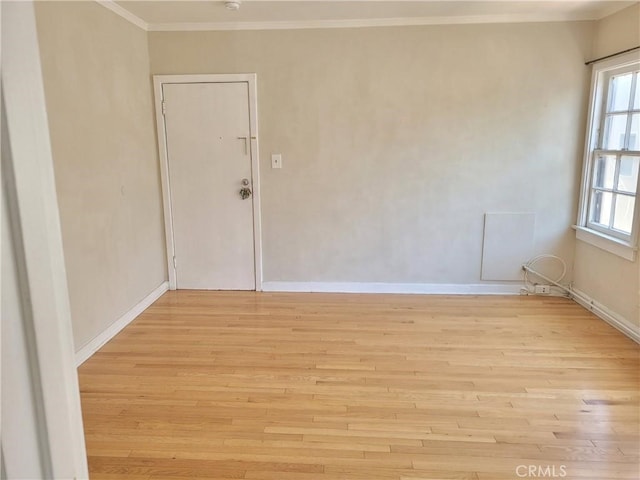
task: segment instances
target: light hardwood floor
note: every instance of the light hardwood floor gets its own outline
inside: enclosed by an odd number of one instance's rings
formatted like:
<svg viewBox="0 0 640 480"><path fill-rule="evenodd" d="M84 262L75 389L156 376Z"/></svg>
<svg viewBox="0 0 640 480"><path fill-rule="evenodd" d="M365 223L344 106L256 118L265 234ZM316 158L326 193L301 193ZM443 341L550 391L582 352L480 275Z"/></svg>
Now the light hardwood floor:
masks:
<svg viewBox="0 0 640 480"><path fill-rule="evenodd" d="M459 479L492 480L527 478L551 478L607 480L639 478L639 346L568 299L551 298L390 295L229 293L181 291L169 292L79 368L80 383L91 478L119 480L204 479L322 480ZM520 477L532 465L538 475Z"/></svg>

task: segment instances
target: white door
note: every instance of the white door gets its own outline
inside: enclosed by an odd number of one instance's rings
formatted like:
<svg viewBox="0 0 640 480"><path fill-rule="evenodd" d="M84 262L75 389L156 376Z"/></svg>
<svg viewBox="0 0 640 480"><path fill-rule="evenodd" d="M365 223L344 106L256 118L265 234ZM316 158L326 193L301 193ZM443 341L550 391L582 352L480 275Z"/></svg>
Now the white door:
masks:
<svg viewBox="0 0 640 480"><path fill-rule="evenodd" d="M249 91L247 82L225 83L203 83L163 84L163 90L171 207L174 239L176 278L176 285L178 289L255 290L253 211L251 196L241 197L241 188L252 190L250 117L249 113Z"/></svg>

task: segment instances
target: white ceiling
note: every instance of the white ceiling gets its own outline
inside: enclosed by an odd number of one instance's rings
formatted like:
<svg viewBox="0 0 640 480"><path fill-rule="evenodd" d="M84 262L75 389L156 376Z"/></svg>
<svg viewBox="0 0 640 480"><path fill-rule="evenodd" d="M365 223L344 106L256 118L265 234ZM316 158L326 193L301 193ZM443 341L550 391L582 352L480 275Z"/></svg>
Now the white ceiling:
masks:
<svg viewBox="0 0 640 480"><path fill-rule="evenodd" d="M209 30L336 27L348 26L406 25L551 21L600 19L636 2L632 1L595 0L515 1L503 0L493 1L473 0L419 1L361 0L357 1L339 0L286 0L282 1L258 0L243 0L239 11L230 11L225 8L224 1L162 0L120 0L115 2L107 0L101 3L149 30Z"/></svg>

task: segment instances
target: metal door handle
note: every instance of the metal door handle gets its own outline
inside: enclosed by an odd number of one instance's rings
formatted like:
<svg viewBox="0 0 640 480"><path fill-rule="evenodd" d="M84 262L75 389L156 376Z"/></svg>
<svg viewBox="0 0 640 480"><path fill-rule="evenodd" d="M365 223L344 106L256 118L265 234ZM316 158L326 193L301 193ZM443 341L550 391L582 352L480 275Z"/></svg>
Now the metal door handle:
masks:
<svg viewBox="0 0 640 480"><path fill-rule="evenodd" d="M244 141L244 152L246 156L248 153L248 139L255 140L258 138L254 136L249 137L245 136L240 136L236 138Z"/></svg>
<svg viewBox="0 0 640 480"><path fill-rule="evenodd" d="M248 151L248 147L247 143L248 137L244 136L240 136L236 138L240 140L244 140L244 154L247 155Z"/></svg>

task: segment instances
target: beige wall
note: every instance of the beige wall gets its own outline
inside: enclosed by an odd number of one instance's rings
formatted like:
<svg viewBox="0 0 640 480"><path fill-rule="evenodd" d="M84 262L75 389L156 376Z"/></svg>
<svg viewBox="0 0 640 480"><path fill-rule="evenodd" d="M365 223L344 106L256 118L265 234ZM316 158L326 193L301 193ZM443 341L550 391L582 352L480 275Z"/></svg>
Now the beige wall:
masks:
<svg viewBox="0 0 640 480"><path fill-rule="evenodd" d="M577 239L574 270L574 287L629 321L640 325L638 305L639 298L638 269L638 261L632 262L621 258Z"/></svg>
<svg viewBox="0 0 640 480"><path fill-rule="evenodd" d="M265 281L341 281L421 283L479 283L484 212L531 211L537 212L536 251L555 253L570 261L574 256L574 235L569 226L575 221L589 76L583 60L638 44L637 5L601 21L568 23L234 32L158 32L146 33L93 2L43 2L36 6L77 349L102 332L166 278L159 183L149 73L258 73ZM626 318L638 319L639 263L626 262L578 241L575 253L575 285ZM270 170L270 153L283 153L284 169Z"/></svg>
<svg viewBox="0 0 640 480"><path fill-rule="evenodd" d="M419 283L479 283L480 275L484 212L529 211L537 212L536 251L557 253L572 263L575 234L569 226L575 221L589 74L583 63L591 54L592 22L237 32L150 32L149 41L152 74L164 74L257 72L263 218L264 281L414 282ZM270 153L283 153L283 170L270 170Z"/></svg>
<svg viewBox="0 0 640 480"><path fill-rule="evenodd" d="M166 279L161 198L146 33L95 2L38 2L36 8L43 72L69 287L76 350L101 333Z"/></svg>
<svg viewBox="0 0 640 480"><path fill-rule="evenodd" d="M640 3L637 3L597 22L595 30L593 49L593 58L597 58L635 47L640 46Z"/></svg>
<svg viewBox="0 0 640 480"><path fill-rule="evenodd" d="M631 262L581 241L577 241L574 265L574 286L630 322L640 326L640 261ZM593 53L594 58L611 54L640 45L640 5L636 4L596 23Z"/></svg>

